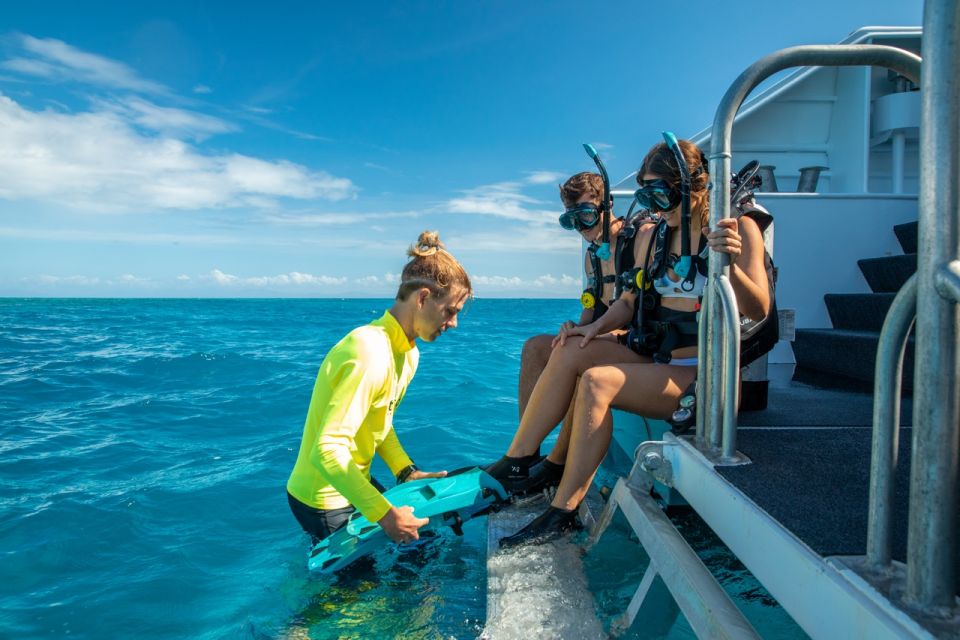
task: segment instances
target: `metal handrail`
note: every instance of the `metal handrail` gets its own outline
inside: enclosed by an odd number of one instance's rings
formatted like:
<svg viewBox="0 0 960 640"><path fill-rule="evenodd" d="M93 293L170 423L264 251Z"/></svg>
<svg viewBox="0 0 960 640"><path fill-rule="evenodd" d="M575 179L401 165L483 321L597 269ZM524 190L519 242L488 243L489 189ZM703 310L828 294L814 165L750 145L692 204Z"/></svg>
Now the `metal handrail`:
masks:
<svg viewBox="0 0 960 640"><path fill-rule="evenodd" d="M925 3L922 51L920 150L917 292L913 426L905 601L912 607L932 616L944 616L954 607L956 546L955 516L958 494L958 448L960 444L960 391L958 387L960 312L955 301L941 297L943 275L960 256L960 91L960 4L954 0L929 0Z"/></svg>
<svg viewBox="0 0 960 640"><path fill-rule="evenodd" d="M724 363L722 380L725 396L733 400L723 405L722 449L724 459L733 460L736 455L736 418L739 401L739 332L740 323L734 290L728 276L720 276L717 280L717 293L723 305L724 333ZM730 343L736 341L734 347L730 349Z"/></svg>
<svg viewBox="0 0 960 640"><path fill-rule="evenodd" d="M916 314L917 275L910 277L897 294L887 314L881 331L877 350L874 387L873 425L866 561L873 571L885 571L891 563L891 538L894 492L894 476L898 458L901 381L906 342Z"/></svg>
<svg viewBox="0 0 960 640"><path fill-rule="evenodd" d="M710 226L715 227L720 220L730 217L731 206L727 192L731 177L731 141L734 118L749 93L766 78L779 71L797 66L879 66L891 69L916 83L920 82L920 57L901 49L879 45L819 45L787 48L768 55L747 68L729 88L717 109L711 135L711 152L709 156L709 172L712 178L710 189ZM724 380L736 379L740 371L731 368L739 364L740 341L738 329L728 340L723 337L724 315L732 313L738 318L739 310L735 298L723 302L717 283L722 276L730 280L729 256L711 251L708 258L709 278L715 282L707 289L702 319L708 323L699 361L697 377L704 382L706 393L697 395L698 435L704 435L715 448L720 442L735 443L736 415L736 394L728 389L734 385L725 385ZM702 414L704 422L702 429L699 421Z"/></svg>

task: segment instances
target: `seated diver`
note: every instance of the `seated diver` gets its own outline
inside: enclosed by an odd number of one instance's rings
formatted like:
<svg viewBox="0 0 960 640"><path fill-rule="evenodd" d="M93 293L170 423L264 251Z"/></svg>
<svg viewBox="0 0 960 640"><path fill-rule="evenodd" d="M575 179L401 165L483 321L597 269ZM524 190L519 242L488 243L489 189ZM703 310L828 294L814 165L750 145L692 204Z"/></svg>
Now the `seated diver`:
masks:
<svg viewBox="0 0 960 640"><path fill-rule="evenodd" d="M669 419L681 395L695 378L697 358L697 313L705 282L707 250L730 254L730 277L741 313L754 321L765 317L771 306L762 235L754 219L744 216L723 220L709 230L707 162L703 154L693 143L673 140L674 144L657 143L647 154L637 174L641 204L661 213L661 223L640 231L636 245L645 248L639 262L645 269L636 291L626 290L597 322L564 331L536 385L515 436L505 456L491 473L507 486L520 484L530 474L531 456L573 403L574 407L562 478L549 508L519 532L500 541L502 545L546 542L577 526L576 512L612 440L612 407L653 418ZM627 343L598 339L634 317L634 323ZM657 302L651 310L636 302L649 281L657 293L644 296ZM646 319L639 326L635 317L642 312ZM690 247L701 247L693 256Z"/></svg>
<svg viewBox="0 0 960 640"><path fill-rule="evenodd" d="M570 177L560 188L560 197L566 211L560 216L560 224L566 230L575 230L590 244L584 253L584 275L589 285L581 297L583 308L578 321L568 320L561 325L560 332L576 326L584 326L598 319L618 295L620 287L616 285L616 275L632 268L634 264L633 245L636 232L636 222L626 223L623 217L610 219L608 232L609 240L616 248L605 260L597 255L603 232L602 218L604 211L604 180L600 174L592 172L581 172ZM558 341L558 334L539 334L528 339L522 348L518 394L519 418L522 416L537 379L545 367L552 349Z"/></svg>
<svg viewBox="0 0 960 640"><path fill-rule="evenodd" d="M560 198L566 208L559 221L564 229L577 231L589 244L584 256L584 272L589 285L581 297L583 309L577 322L569 320L562 324L557 335L541 334L527 340L522 349L518 394L519 415L521 419L537 380L545 367L552 351L566 331L574 327L584 326L599 319L619 295L622 287L617 279L617 274L632 269L636 261L635 241L638 228L649 220L640 216L629 219L612 217L613 202L605 169L598 156L592 155L601 173L581 172L569 178L560 188ZM558 442L549 455L541 460L538 446L535 456L538 462L520 484L506 487L516 492L530 492L558 484L562 475L565 444L569 437L568 423L565 419ZM616 332L612 332L604 339L616 339Z"/></svg>
<svg viewBox="0 0 960 640"><path fill-rule="evenodd" d="M404 451L393 427L393 414L414 375L420 358L415 339L432 342L448 329L456 328L458 314L473 291L470 280L462 265L444 249L436 233L424 232L408 252L410 258L403 270L394 305L378 319L349 333L328 352L320 367L307 415L299 454L287 484L288 501L294 516L315 544L346 524L354 510L358 510L371 522L377 522L391 539L401 543L419 539L418 529L429 521L415 516L410 506L393 505L382 495L383 489L369 474L374 454L379 454L399 481L446 476L446 472L420 472Z"/></svg>

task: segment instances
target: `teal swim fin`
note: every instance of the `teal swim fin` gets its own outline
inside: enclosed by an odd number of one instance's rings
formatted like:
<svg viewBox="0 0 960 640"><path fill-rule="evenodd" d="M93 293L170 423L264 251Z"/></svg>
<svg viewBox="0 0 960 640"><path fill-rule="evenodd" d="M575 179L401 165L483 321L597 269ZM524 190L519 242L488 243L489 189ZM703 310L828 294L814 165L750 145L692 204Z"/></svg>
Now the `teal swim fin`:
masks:
<svg viewBox="0 0 960 640"><path fill-rule="evenodd" d="M451 473L444 477L409 481L383 493L393 506L412 506L414 515L433 519L421 531L434 527L439 523L450 526L457 535L462 535L462 522L487 512L498 503L507 501L509 496L500 483L478 467L469 467ZM309 557L308 564L309 570L330 573L342 569L391 541L379 525L371 522L356 511L344 526L314 546Z"/></svg>

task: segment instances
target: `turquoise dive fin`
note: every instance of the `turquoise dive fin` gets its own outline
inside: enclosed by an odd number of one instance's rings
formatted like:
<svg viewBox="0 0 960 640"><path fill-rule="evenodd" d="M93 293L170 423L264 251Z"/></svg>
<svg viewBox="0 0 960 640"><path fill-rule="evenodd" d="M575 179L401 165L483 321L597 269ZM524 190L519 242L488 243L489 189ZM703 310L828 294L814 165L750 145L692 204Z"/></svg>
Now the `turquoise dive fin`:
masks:
<svg viewBox="0 0 960 640"><path fill-rule="evenodd" d="M496 504L508 500L509 496L500 483L477 466L456 471L443 478L433 478L410 481L386 491L383 495L395 506L412 506L414 515L433 519L421 531L434 527L439 523L449 525L460 536L462 523L487 511ZM356 511L346 525L315 545L310 554L308 565L310 570L329 573L342 569L391 541L379 525L371 522Z"/></svg>

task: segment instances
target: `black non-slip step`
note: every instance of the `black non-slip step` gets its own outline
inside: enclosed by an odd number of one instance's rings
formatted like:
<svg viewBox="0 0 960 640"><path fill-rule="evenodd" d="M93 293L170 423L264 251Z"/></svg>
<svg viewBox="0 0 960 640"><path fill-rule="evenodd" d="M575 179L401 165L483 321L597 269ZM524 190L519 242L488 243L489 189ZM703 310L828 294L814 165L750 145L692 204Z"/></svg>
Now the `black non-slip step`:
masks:
<svg viewBox="0 0 960 640"><path fill-rule="evenodd" d="M868 294L824 294L824 300L834 329L843 329L879 332L895 296L895 293L870 293Z"/></svg>
<svg viewBox="0 0 960 640"><path fill-rule="evenodd" d="M798 329L792 346L798 367L824 374L828 377L834 375L861 381L869 384L873 384L879 333L870 331L861 331L838 329ZM912 391L913 367L913 339L909 338L908 344L904 360L903 385L905 391Z"/></svg>
<svg viewBox="0 0 960 640"><path fill-rule="evenodd" d="M918 222L914 221L908 223L900 224L894 226L894 231L904 253L918 253Z"/></svg>
<svg viewBox="0 0 960 640"><path fill-rule="evenodd" d="M917 257L916 253L902 255L881 257L857 260L859 267L872 291L878 293L890 292L896 293L911 275L917 271Z"/></svg>

